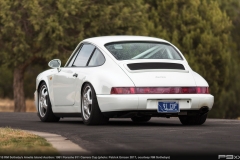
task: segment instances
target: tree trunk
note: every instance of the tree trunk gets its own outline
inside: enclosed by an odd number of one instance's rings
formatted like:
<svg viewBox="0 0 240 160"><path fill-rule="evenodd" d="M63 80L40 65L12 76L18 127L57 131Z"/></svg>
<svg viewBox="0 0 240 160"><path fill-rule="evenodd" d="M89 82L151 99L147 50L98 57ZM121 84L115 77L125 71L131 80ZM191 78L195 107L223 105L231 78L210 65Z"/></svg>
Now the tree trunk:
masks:
<svg viewBox="0 0 240 160"><path fill-rule="evenodd" d="M15 105L14 111L17 112L25 112L26 110L25 98L24 91L24 69L21 67L19 67L14 69L13 85L14 99L14 107Z"/></svg>

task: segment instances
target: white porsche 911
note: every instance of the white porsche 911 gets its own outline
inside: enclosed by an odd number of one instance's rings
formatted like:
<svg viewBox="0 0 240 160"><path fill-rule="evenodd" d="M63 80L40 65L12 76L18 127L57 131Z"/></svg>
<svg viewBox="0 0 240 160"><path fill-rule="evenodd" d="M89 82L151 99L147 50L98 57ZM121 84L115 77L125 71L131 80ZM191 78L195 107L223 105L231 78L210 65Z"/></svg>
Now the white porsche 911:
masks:
<svg viewBox="0 0 240 160"><path fill-rule="evenodd" d="M166 40L151 37L133 36L106 36L86 39L79 43L67 62L64 67L61 67L61 61L58 59L51 60L48 64L52 69L43 72L38 75L36 80L35 103L40 118L42 122L58 121L62 117L82 117L84 124L102 124L108 122L109 118L131 118L133 122L147 122L153 117L178 117L183 125L202 125L206 120L208 112L213 107L214 97L209 92L209 87L207 82L197 73L192 70L181 52L176 47Z"/></svg>

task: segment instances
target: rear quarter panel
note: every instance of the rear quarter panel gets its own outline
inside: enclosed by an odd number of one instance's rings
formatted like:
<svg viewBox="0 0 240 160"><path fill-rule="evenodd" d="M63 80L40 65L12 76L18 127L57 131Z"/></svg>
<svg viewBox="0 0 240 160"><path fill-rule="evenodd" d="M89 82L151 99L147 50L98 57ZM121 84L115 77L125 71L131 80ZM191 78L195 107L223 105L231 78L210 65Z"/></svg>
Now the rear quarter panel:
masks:
<svg viewBox="0 0 240 160"><path fill-rule="evenodd" d="M197 73L193 71L192 70L192 74L194 78L196 85L196 86L200 86L207 87L209 86L206 80L201 76Z"/></svg>
<svg viewBox="0 0 240 160"><path fill-rule="evenodd" d="M105 54L105 59L106 59L105 63L101 66L95 67L79 68L78 72L82 77L82 78L77 80L80 81L76 84L80 84L78 86L78 90L81 91L82 84L85 82L91 83L93 86L95 90L96 94L110 94L111 88L115 86L123 86L130 87L134 86L133 82L130 79L124 72L116 63L112 61L113 60L106 55ZM80 82L82 81L83 83Z"/></svg>

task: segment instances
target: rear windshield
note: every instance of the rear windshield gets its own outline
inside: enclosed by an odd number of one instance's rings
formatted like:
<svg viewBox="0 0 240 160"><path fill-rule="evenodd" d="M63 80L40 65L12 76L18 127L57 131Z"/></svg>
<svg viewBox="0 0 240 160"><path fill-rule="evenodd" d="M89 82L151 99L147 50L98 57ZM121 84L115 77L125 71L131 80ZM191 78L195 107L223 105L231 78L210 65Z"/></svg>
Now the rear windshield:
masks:
<svg viewBox="0 0 240 160"><path fill-rule="evenodd" d="M118 42L114 43L109 43L105 45L105 46L112 55L118 60L122 60L141 59L167 59L178 60L182 60L182 59L179 53L170 45L165 43L145 42Z"/></svg>

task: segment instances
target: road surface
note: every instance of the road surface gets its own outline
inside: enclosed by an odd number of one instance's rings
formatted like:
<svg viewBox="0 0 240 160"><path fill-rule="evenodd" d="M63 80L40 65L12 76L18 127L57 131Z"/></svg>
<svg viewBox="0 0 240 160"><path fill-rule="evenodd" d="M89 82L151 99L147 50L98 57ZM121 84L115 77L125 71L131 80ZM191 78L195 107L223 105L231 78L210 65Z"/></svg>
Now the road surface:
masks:
<svg viewBox="0 0 240 160"><path fill-rule="evenodd" d="M1 113L0 115L0 127L8 127L59 134L67 138L88 151L93 155L103 156L108 155L136 155L173 156L194 156L194 159L201 156L212 156L212 158L217 159L218 155L240 155L240 120L207 119L206 123L201 126L182 126L177 118L152 118L148 123L138 124L133 123L130 119L110 119L110 124L98 126L85 126L83 123L81 118L65 118L56 123L44 123L40 121L36 113Z"/></svg>

